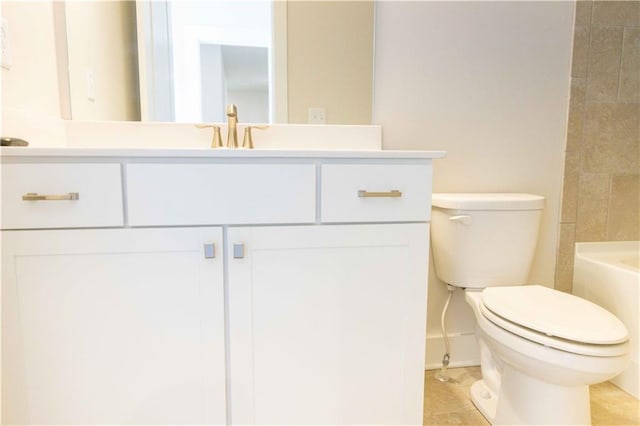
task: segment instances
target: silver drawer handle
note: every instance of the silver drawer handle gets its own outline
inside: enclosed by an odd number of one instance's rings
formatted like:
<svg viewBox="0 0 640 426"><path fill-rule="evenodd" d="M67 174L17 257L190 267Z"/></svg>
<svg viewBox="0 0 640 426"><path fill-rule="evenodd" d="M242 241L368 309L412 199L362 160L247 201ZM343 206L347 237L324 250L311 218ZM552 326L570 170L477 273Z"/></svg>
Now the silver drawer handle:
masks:
<svg viewBox="0 0 640 426"><path fill-rule="evenodd" d="M22 200L29 201L37 201L41 200L46 201L69 200L79 200L79 193L75 192L71 192L64 195L41 195L37 193L27 193L22 196Z"/></svg>
<svg viewBox="0 0 640 426"><path fill-rule="evenodd" d="M402 192L398 190L392 190L385 192L372 192L364 190L358 190L358 197L362 198L375 197L386 197L397 198L402 197Z"/></svg>

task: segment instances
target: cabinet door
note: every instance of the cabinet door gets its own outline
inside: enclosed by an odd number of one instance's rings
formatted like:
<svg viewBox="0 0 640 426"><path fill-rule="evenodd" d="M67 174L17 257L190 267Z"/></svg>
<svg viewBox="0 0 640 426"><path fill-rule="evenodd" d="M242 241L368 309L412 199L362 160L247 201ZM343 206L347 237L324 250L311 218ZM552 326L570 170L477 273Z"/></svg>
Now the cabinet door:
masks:
<svg viewBox="0 0 640 426"><path fill-rule="evenodd" d="M309 226L231 228L228 235L229 269L229 300L231 408L231 423L236 424L421 424L422 418L428 253L428 224L414 224Z"/></svg>
<svg viewBox="0 0 640 426"><path fill-rule="evenodd" d="M2 232L2 424L189 424L226 422L222 233L220 228L168 229L139 229L20 231ZM220 256L205 258L205 244L218 244Z"/></svg>

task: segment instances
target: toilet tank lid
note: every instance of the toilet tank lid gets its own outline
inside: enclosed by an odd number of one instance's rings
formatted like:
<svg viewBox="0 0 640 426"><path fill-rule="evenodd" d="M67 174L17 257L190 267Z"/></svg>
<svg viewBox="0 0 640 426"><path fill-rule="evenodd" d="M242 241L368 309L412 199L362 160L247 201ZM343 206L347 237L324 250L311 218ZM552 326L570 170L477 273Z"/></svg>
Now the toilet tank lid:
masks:
<svg viewBox="0 0 640 426"><path fill-rule="evenodd" d="M432 193L432 205L435 207L460 210L540 210L544 208L544 197L538 195L523 193Z"/></svg>

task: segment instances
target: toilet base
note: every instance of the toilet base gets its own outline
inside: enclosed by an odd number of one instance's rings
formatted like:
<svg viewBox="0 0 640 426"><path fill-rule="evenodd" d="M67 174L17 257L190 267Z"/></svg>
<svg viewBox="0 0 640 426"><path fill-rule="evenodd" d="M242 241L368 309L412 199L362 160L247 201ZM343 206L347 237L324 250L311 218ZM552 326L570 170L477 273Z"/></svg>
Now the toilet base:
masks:
<svg viewBox="0 0 640 426"><path fill-rule="evenodd" d="M484 382L484 380L478 380L471 385L470 392L471 400L476 407L489 423L493 424L496 412L498 397L492 392L491 392Z"/></svg>
<svg viewBox="0 0 640 426"><path fill-rule="evenodd" d="M549 424L558 425L591 425L590 410L589 389L587 385L581 386L564 386L546 382L523 373L507 364L503 371L502 380L498 397L495 417L491 423L495 425L545 425Z"/></svg>
<svg viewBox="0 0 640 426"><path fill-rule="evenodd" d="M544 425L548 424L557 425L590 425L590 406L588 386L569 387L546 383L526 375L514 369L507 367L503 375L499 396L492 393L481 379L471 385L470 394L472 402L491 425Z"/></svg>

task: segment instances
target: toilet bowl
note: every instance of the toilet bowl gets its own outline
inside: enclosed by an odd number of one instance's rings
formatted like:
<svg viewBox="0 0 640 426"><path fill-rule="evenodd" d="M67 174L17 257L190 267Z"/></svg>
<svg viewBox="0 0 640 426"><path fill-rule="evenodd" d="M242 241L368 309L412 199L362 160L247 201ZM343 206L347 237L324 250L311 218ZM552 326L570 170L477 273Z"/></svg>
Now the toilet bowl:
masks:
<svg viewBox="0 0 640 426"><path fill-rule="evenodd" d="M491 312L483 302L483 292L467 290L464 297L476 316L477 325L477 337L486 346L491 356L500 359L499 382L493 385L480 381L472 387L471 396L474 403L487 419L493 424L590 424L589 396L588 385L611 379L624 369L628 361L628 336L625 328L614 316L596 305L584 308L578 315L588 312L602 317L602 324L613 324L612 333L619 336L610 343L599 344L582 342L548 335L510 321ZM527 290L535 289L548 292L547 299L559 298L552 304L568 313L573 306L565 306L564 296L569 296L583 303L582 299L539 286L495 288L499 290L511 289L510 295L514 295L523 289L525 295L531 294ZM495 368L495 360L488 360L489 368Z"/></svg>
<svg viewBox="0 0 640 426"><path fill-rule="evenodd" d="M628 360L628 334L626 328L613 314L586 300L539 285L524 285L533 255L543 197L526 194L433 194L432 241L436 274L449 285L464 288L466 301L473 310L476 320L476 335L480 348L482 379L471 386L471 400L491 424L590 424L590 407L588 385L611 379L624 369Z"/></svg>

